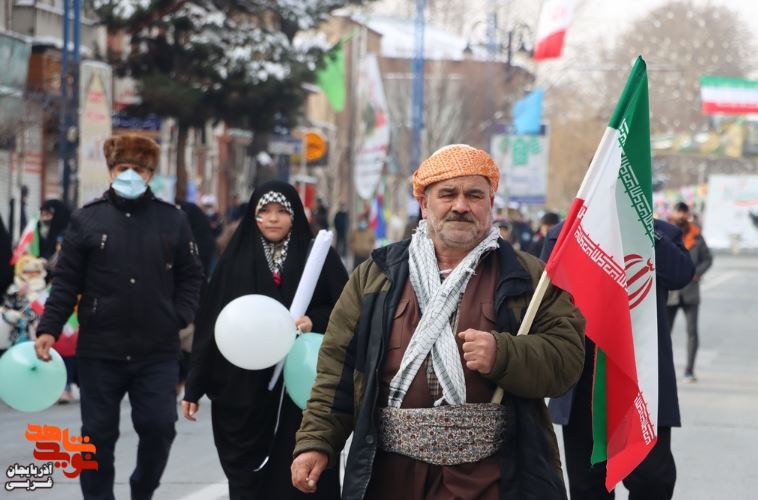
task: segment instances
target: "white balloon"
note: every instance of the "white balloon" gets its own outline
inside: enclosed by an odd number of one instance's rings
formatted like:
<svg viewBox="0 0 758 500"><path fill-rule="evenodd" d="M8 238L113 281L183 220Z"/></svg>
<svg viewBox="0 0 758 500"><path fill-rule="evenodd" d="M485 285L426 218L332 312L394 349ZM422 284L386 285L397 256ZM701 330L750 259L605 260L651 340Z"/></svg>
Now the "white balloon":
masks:
<svg viewBox="0 0 758 500"><path fill-rule="evenodd" d="M267 296L254 294L239 297L227 304L222 310L215 323L215 339L220 352L230 362L239 367L252 370L264 369L275 365L285 357L293 345L296 337L296 326L287 308L279 302Z"/></svg>

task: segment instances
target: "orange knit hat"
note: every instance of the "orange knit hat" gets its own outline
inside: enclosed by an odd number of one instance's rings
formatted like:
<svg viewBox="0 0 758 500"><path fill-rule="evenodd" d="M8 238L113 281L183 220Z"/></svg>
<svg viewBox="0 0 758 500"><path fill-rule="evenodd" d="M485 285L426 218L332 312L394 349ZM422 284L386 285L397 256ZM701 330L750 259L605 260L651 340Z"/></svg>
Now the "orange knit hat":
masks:
<svg viewBox="0 0 758 500"><path fill-rule="evenodd" d="M473 175L481 175L487 178L491 184L493 196L498 187L500 174L497 166L488 153L484 151L465 144L453 144L441 148L421 163L419 167L413 174L413 195L417 200L423 196L425 187L437 182L457 177Z"/></svg>

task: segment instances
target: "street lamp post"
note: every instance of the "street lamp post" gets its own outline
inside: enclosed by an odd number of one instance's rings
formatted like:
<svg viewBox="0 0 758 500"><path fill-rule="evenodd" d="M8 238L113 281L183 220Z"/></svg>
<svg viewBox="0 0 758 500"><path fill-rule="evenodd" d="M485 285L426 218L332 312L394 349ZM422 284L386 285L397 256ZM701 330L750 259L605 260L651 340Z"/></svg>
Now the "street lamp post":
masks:
<svg viewBox="0 0 758 500"><path fill-rule="evenodd" d="M426 0L416 0L415 34L414 55L412 69L413 69L412 92L412 129L411 152L411 161L409 167L410 172L414 171L420 164L422 140L424 101L424 57L425 15Z"/></svg>
<svg viewBox="0 0 758 500"><path fill-rule="evenodd" d="M61 76L61 112L59 122L59 137L58 150L61 167L63 197L63 202L70 207L74 207L76 200L76 190L72 186L76 170L72 165L72 155L76 150L76 145L78 141L77 121L79 81L80 43L81 11L82 5L80 0L64 0L63 21L63 38ZM69 98L68 78L69 72L69 42L73 40L73 47L71 63L72 82L71 97ZM73 37L70 37L70 20L73 9Z"/></svg>

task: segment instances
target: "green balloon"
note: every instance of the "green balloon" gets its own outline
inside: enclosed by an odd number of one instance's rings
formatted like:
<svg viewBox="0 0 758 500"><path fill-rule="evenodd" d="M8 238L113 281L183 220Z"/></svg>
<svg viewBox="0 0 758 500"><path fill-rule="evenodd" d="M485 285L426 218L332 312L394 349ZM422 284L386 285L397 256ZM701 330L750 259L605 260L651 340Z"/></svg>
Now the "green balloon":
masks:
<svg viewBox="0 0 758 500"><path fill-rule="evenodd" d="M8 405L17 410L27 412L36 412L46 409L58 401L65 387L66 381L66 368L61 356L54 349L50 349L51 360L47 362L39 360L36 356L33 342L26 341L12 347L0 357L0 398Z"/></svg>
<svg viewBox="0 0 758 500"><path fill-rule="evenodd" d="M293 346L285 359L283 371L284 383L288 394L298 407L304 409L310 397L311 391L316 379L316 369L319 350L324 336L318 333L306 333L297 337Z"/></svg>

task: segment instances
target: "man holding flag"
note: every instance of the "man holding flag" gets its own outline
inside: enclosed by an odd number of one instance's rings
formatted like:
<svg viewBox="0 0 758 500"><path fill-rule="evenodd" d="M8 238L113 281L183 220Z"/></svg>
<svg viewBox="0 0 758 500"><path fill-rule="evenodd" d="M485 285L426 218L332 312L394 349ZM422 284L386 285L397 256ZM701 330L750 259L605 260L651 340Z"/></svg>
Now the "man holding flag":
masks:
<svg viewBox="0 0 758 500"><path fill-rule="evenodd" d="M577 389L571 416L592 414L591 430L575 420L574 427L586 431L578 438L571 428L565 437L572 498L613 498L601 488L604 475L606 491L611 492L618 482L628 477L649 454L651 476L646 475L639 484L649 489L632 488L630 498L671 498L676 471L670 451L670 425L679 425L675 381L671 398L667 388L659 406L659 376L674 374L670 340L662 320L664 332L660 332L657 317L666 303L660 304L668 289L682 287L690 278L693 268L687 264L681 243L681 235L669 225L652 220L652 171L650 157L647 80L645 62L639 57L558 239L546 270L553 283L570 292L587 319L587 336L594 344L585 363L585 373ZM590 461L594 464L607 461L606 468L593 476ZM594 441L591 451L589 446L582 447L590 438ZM594 379L590 384L589 371L594 369ZM590 484L593 477L602 481Z"/></svg>
<svg viewBox="0 0 758 500"><path fill-rule="evenodd" d="M423 218L410 239L378 249L354 272L331 315L319 356L318 374L298 432L292 467L292 484L305 493L317 492L321 471L335 464L350 432L353 437L346 466L342 497L353 499L523 499L558 500L566 498L556 440L543 398L561 394L577 380L582 368L584 320L566 293L554 287L545 287L535 315L523 314L544 269L535 257L513 249L493 226L492 210L501 174L488 153L464 144L444 146L420 164L413 176L414 195L421 206Z"/></svg>

